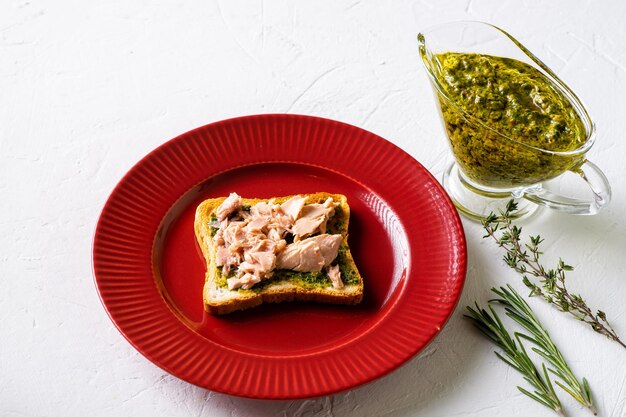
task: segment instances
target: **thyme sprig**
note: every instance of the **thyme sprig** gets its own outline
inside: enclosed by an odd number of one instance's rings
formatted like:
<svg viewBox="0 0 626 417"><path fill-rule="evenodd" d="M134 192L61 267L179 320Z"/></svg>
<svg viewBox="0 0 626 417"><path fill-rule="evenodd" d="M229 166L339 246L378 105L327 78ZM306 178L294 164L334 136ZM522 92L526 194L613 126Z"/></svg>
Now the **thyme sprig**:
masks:
<svg viewBox="0 0 626 417"><path fill-rule="evenodd" d="M531 291L530 296L538 295L563 312L569 313L577 319L590 325L594 331L605 336L626 348L626 344L621 340L608 321L605 312L598 310L594 313L580 294L570 293L566 286L565 273L573 270L573 266L568 265L560 258L555 269L547 269L540 261L541 254L540 245L544 240L538 235L529 237L531 243L524 243L521 238L522 228L512 223L512 219L516 218L517 204L511 199L504 210L498 215L492 213L481 222L487 234L483 238L492 238L501 247L505 249L504 261L511 268L522 275L522 281ZM539 280L540 285L533 283L529 277L533 277Z"/></svg>
<svg viewBox="0 0 626 417"><path fill-rule="evenodd" d="M597 415L597 411L594 405L588 381L583 377L580 382L566 362L562 354L552 340L548 332L539 321L529 305L511 286L496 288L491 289L499 297L489 301L492 303L498 303L504 306L506 314L525 329L530 334L522 334L518 336L536 345L531 349L552 366L547 369L558 378L554 382L595 415Z"/></svg>
<svg viewBox="0 0 626 417"><path fill-rule="evenodd" d="M488 305L489 311L481 308L475 302L475 309L469 306L465 307L469 313L465 316L470 318L479 329L495 344L503 350L504 356L498 352L494 352L499 358L522 374L524 379L535 389L533 393L517 385L518 390L532 399L553 410L560 416L565 417L561 404L550 380L545 364L542 364L542 372L538 370L519 339L523 336L516 332L513 339L490 304Z"/></svg>

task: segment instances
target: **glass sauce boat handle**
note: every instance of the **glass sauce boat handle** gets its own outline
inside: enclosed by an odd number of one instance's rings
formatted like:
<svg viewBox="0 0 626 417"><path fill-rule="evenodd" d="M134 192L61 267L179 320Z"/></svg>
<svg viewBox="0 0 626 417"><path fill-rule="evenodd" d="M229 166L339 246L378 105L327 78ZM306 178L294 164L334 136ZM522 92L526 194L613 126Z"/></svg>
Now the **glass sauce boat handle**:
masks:
<svg viewBox="0 0 626 417"><path fill-rule="evenodd" d="M611 190L610 185L605 175L596 165L586 159L584 163L570 170L577 174L586 182L593 194L593 199L580 199L563 196L544 189L537 189L529 190L523 197L528 200L539 205L543 205L555 210L565 212L572 214L587 215L592 215L597 213L604 207L608 205L611 199Z"/></svg>

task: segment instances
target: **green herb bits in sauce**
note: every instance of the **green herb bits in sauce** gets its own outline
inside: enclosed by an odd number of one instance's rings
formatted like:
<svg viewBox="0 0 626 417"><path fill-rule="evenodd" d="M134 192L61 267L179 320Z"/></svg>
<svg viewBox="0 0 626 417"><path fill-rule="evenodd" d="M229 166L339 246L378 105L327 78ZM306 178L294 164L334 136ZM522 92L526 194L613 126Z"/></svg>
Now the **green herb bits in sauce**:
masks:
<svg viewBox="0 0 626 417"><path fill-rule="evenodd" d="M586 128L577 112L565 95L542 73L530 65L514 59L479 54L447 52L436 56L438 63L438 84L443 91L438 95L446 130L455 156L464 174L471 180L488 187L505 188L534 184L558 175L582 162L584 156L579 154L565 155L552 153L574 151L582 146L587 138Z"/></svg>

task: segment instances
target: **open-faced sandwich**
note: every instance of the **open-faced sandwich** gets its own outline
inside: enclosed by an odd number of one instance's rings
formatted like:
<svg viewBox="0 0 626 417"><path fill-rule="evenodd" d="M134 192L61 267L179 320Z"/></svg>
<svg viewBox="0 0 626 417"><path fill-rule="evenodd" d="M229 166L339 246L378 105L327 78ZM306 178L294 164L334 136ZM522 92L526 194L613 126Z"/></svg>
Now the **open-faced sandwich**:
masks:
<svg viewBox="0 0 626 417"><path fill-rule="evenodd" d="M296 300L343 304L358 304L363 298L363 282L352 257L347 241L350 212L346 197L340 194L320 193L273 198L266 200L241 197L234 192L227 197L208 199L201 203L196 210L195 223L196 238L208 263L203 295L205 310L212 314L224 314L256 306L266 302L278 302Z"/></svg>

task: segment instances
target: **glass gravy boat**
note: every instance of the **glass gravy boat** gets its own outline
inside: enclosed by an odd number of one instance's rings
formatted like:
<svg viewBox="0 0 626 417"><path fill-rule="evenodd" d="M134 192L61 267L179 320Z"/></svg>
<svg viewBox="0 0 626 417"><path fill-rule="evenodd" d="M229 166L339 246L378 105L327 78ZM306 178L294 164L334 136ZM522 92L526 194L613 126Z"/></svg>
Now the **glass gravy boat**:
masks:
<svg viewBox="0 0 626 417"><path fill-rule="evenodd" d="M607 178L597 166L586 159L586 154L595 141L595 126L578 97L543 63L508 33L488 23L466 21L443 24L424 31L418 35L420 55L432 84L444 126L455 160L444 173L443 184L457 207L461 212L475 219L482 219L491 212L497 213L511 198L517 199L520 215L530 214L540 205L572 214L595 214L610 202L611 192ZM565 152L553 151L521 142L490 127L476 114L467 113L446 91L440 55L447 52L470 53L515 59L531 66L543 74L553 89L557 90L573 107L584 127L584 137L579 148ZM568 171L578 174L593 193L591 198L571 197L551 191L543 185L547 181L558 177Z"/></svg>

